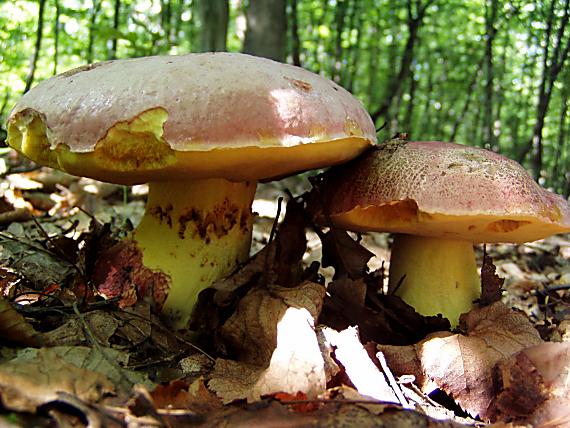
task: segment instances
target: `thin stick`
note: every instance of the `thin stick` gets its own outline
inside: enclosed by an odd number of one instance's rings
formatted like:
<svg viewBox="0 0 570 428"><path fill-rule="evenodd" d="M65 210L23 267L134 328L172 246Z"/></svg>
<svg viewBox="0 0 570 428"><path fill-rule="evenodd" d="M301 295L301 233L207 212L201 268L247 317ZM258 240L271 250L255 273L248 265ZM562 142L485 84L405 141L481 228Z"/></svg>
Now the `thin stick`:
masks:
<svg viewBox="0 0 570 428"><path fill-rule="evenodd" d="M387 362L383 353L379 351L376 353L376 357L379 361L381 365L382 369L397 397L400 402L405 409L413 409L413 406L411 406L405 397L402 391L400 386L396 380L388 366Z"/></svg>

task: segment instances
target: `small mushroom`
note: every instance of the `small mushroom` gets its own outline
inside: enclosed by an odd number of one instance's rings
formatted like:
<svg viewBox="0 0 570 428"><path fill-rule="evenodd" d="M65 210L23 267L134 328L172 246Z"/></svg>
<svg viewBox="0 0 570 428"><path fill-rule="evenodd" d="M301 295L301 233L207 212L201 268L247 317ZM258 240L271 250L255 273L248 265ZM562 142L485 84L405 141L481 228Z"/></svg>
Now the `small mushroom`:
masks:
<svg viewBox="0 0 570 428"><path fill-rule="evenodd" d="M251 207L257 182L343 162L358 155L375 141L375 128L365 109L351 94L331 81L300 68L242 54L207 53L179 56L161 56L109 61L78 68L43 81L21 98L8 117L8 143L34 161L77 175L120 184L150 183L145 215L131 237L142 251L144 266L167 275L168 281L163 311L175 326L185 328L199 292L217 279L226 276L247 258L251 240L252 218Z"/></svg>
<svg viewBox="0 0 570 428"><path fill-rule="evenodd" d="M393 290L420 313L427 315L443 314L456 326L460 314L469 311L473 303L480 295L480 284L473 247L473 243L522 243L536 240L555 234L570 231L570 207L563 198L540 187L518 163L491 151L445 142L411 142L395 139L378 146L352 161L329 170L315 192L330 220L337 227L355 231L381 231L395 233L389 273L389 289ZM321 214L320 221L325 221Z"/></svg>

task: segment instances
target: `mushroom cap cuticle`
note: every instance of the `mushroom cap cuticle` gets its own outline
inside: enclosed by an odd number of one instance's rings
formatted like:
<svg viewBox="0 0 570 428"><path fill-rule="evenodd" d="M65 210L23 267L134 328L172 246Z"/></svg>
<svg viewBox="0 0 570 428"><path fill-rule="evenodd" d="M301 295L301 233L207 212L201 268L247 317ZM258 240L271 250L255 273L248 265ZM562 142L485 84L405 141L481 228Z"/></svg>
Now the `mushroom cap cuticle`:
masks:
<svg viewBox="0 0 570 428"><path fill-rule="evenodd" d="M450 143L395 140L378 146L356 159L333 169L324 176L330 178L320 191L327 210L334 222L347 228L362 231L381 231L461 239L477 242L527 242L543 238L552 234L570 231L570 208L563 198L539 186L522 166L508 158L487 150Z"/></svg>

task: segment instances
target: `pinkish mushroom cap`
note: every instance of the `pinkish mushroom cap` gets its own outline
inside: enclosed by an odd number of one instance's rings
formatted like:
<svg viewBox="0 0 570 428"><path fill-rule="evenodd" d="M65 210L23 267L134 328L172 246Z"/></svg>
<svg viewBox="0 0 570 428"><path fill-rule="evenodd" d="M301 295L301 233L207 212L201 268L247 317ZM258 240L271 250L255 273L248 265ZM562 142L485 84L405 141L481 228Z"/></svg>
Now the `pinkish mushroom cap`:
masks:
<svg viewBox="0 0 570 428"><path fill-rule="evenodd" d="M205 53L180 56L161 56L109 61L78 68L43 81L21 98L8 117L9 143L35 161L63 169L71 173L108 181L129 184L172 178L176 176L203 178L222 177L236 181L265 179L342 162L355 156L376 140L374 124L360 102L344 89L331 81L301 68L247 55L231 53ZM30 133L37 137L30 141Z"/></svg>
<svg viewBox="0 0 570 428"><path fill-rule="evenodd" d="M335 224L357 231L383 231L479 242L526 242L540 239L553 234L570 231L570 207L563 198L540 187L520 164L491 151L451 143L437 142L411 142L393 139L356 159L331 171L321 190L324 204Z"/></svg>

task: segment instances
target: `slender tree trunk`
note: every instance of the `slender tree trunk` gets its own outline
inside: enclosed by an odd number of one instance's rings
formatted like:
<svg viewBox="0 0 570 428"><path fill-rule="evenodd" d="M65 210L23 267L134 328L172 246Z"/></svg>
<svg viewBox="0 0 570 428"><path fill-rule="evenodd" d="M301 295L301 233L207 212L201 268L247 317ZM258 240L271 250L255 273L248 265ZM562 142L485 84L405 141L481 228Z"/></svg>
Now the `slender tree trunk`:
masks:
<svg viewBox="0 0 570 428"><path fill-rule="evenodd" d="M60 19L61 11L60 7L59 0L54 0L55 12L54 22L53 29L54 48L53 55L53 72L52 70L53 75L56 75L58 66L59 58L59 37L61 25Z"/></svg>
<svg viewBox="0 0 570 428"><path fill-rule="evenodd" d="M290 11L291 33L291 55L293 64L297 66L301 66L301 43L299 34L298 21L297 0L290 0Z"/></svg>
<svg viewBox="0 0 570 428"><path fill-rule="evenodd" d="M181 23L181 28L184 28L184 32L192 50L195 51L202 51L201 44L202 36L201 34L204 29L204 24L200 22L202 18L189 20L183 24ZM208 1L206 0L190 0L189 4L183 1L184 7L182 8L180 13L182 14L186 7L190 9L192 17L196 17L201 15L202 1ZM229 14L229 5L228 7L228 16ZM198 21L200 25L196 25Z"/></svg>
<svg viewBox="0 0 570 428"><path fill-rule="evenodd" d="M555 41L551 40L552 34L554 30L554 20L558 14L555 7L556 1L552 0L547 22L547 26L544 46L543 65L543 69L536 109L536 119L531 138L518 159L521 163L532 150L533 156L531 164L534 177L537 180L540 176L543 164L543 132L545 120L554 85L570 51L570 36L564 41L566 31L570 17L570 0L565 1L563 10ZM552 44L555 47L551 55L550 48Z"/></svg>
<svg viewBox="0 0 570 428"><path fill-rule="evenodd" d="M493 46L497 31L495 27L498 7L498 0L487 0L485 4L485 24L486 32L485 36L486 40L485 59L485 73L486 77L485 92L484 130L484 144L490 148L494 146L494 122L493 111L494 81L494 69Z"/></svg>
<svg viewBox="0 0 570 428"><path fill-rule="evenodd" d="M34 80L37 64L37 63L41 49L42 38L43 36L44 16L45 6L46 0L39 0L38 19L36 30L36 37L34 49L30 64L30 68L28 74L26 78L24 92L25 93L30 90Z"/></svg>
<svg viewBox="0 0 570 428"><path fill-rule="evenodd" d="M380 18L379 11L375 11L373 16L370 19L370 40L368 60L368 69L366 93L367 97L367 109L369 110L376 105L378 90L378 77L377 79L380 51L379 42L380 36L381 38L380 25L381 20Z"/></svg>
<svg viewBox="0 0 570 428"><path fill-rule="evenodd" d="M229 17L229 0L200 0L199 6L200 6L201 29L200 40L200 50L203 52L225 51L227 44L227 36Z"/></svg>
<svg viewBox="0 0 570 428"><path fill-rule="evenodd" d="M311 70L318 74L322 71L322 66L319 54L319 47L323 45L323 42L320 37L319 33L319 29L321 25L325 22L326 16L328 12L328 7L327 0L322 0L321 5L321 9L322 13L318 16L316 16L314 7L311 14L312 40L314 48L312 51L313 65Z"/></svg>
<svg viewBox="0 0 570 428"><path fill-rule="evenodd" d="M185 0L180 0L176 3L176 7L173 11L174 18L174 22L172 30L172 37L173 43L178 44L180 43L179 39L179 35L182 27L182 12L185 6Z"/></svg>
<svg viewBox="0 0 570 428"><path fill-rule="evenodd" d="M425 90L425 102L423 108L421 127L423 133L429 135L432 131L432 115L431 111L432 109L431 104L433 89L434 85L433 78L434 73L430 72L427 77L428 77L427 86Z"/></svg>
<svg viewBox="0 0 570 428"><path fill-rule="evenodd" d="M352 3L352 8L349 20L349 25L350 31L356 31L356 39L354 45L352 45L347 59L347 63L343 69L341 80L342 85L352 93L357 71L360 67L359 66L360 55L362 51L361 45L363 21L362 12L360 8L361 2L357 0Z"/></svg>
<svg viewBox="0 0 570 428"><path fill-rule="evenodd" d="M343 39L343 34L345 30L346 15L348 4L348 0L338 0L335 9L335 37L334 54L332 58L331 74L330 75L332 80L340 84L343 65L343 49L342 45Z"/></svg>
<svg viewBox="0 0 570 428"><path fill-rule="evenodd" d="M272 59L281 62L285 62L286 43L285 43L287 27L286 12L286 0L255 0L250 2L246 15L247 25L243 49L243 52Z"/></svg>
<svg viewBox="0 0 570 428"><path fill-rule="evenodd" d="M463 123L471 104L475 90L477 86L477 83L482 73L483 60L480 60L476 70L472 77L467 89L467 94L463 106L459 115L457 116L452 128L451 136L449 137L450 141L455 141L460 127Z"/></svg>
<svg viewBox="0 0 570 428"><path fill-rule="evenodd" d="M570 94L570 84L566 83L563 87L561 94L561 105L558 124L558 139L555 148L551 170L551 179L556 189L558 189L561 181L560 179L561 171L558 170L561 163L563 149L566 137L567 137L566 127L567 117L570 101L569 102ZM565 74L570 78L570 72Z"/></svg>
<svg viewBox="0 0 570 428"><path fill-rule="evenodd" d="M114 10L113 25L114 33L112 38L112 42L111 49L108 56L108 59L117 59L118 37L120 22L121 4L121 0L114 0Z"/></svg>
<svg viewBox="0 0 570 428"><path fill-rule="evenodd" d="M4 94L3 100L1 105L0 106L0 119L1 117L3 122L4 117L8 104L10 97L11 92L9 88L8 88Z"/></svg>
<svg viewBox="0 0 570 428"><path fill-rule="evenodd" d="M506 73L508 57L507 54L508 50L506 46L510 46L510 32L507 31L502 33L505 34L505 38L503 52L500 59L498 86L498 90L495 91L494 97L495 103L494 101L495 107L494 116L498 122L498 126L494 127L494 132L492 140L494 145L490 146L492 150L502 154L503 150L501 146L501 139L503 132L503 122L502 117L504 102L504 95L507 91L505 87L504 77Z"/></svg>
<svg viewBox="0 0 570 428"><path fill-rule="evenodd" d="M398 72L396 77L389 82L384 98L384 102L371 114L372 118L375 122L381 117L387 118L390 107L397 96L401 89L401 85L405 82L409 74L410 68L414 55L414 50L418 37L419 30L425 16L426 10L430 5L434 3L434 0L428 0L422 4L420 0L408 0L408 36L402 57L400 63ZM414 12L414 3L416 6L416 12Z"/></svg>
<svg viewBox="0 0 570 428"><path fill-rule="evenodd" d="M415 77L415 74L413 70L411 70L409 81L409 94L410 98L407 103L405 116L404 119L404 129L414 130L413 123L413 113L415 102L415 98L417 86L417 81Z"/></svg>
<svg viewBox="0 0 570 428"><path fill-rule="evenodd" d="M170 47L171 43L172 15L172 5L170 0L161 0L161 7L160 20L164 35L165 45L166 47Z"/></svg>
<svg viewBox="0 0 570 428"><path fill-rule="evenodd" d="M89 14L88 44L87 48L86 59L87 63L92 63L94 59L94 44L96 28L96 23L98 15L102 5L101 0L93 0L93 4Z"/></svg>

